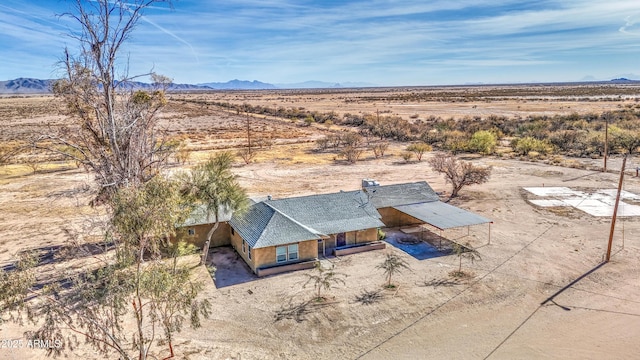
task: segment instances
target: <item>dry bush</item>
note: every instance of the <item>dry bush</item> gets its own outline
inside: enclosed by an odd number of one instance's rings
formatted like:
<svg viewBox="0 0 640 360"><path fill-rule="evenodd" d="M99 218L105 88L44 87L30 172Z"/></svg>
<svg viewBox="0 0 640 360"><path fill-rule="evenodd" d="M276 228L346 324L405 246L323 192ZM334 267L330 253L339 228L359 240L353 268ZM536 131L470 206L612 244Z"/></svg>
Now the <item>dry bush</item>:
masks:
<svg viewBox="0 0 640 360"><path fill-rule="evenodd" d="M340 152L340 156L344 157L349 163L356 163L360 158L364 151L360 148L352 146L347 146Z"/></svg>
<svg viewBox="0 0 640 360"><path fill-rule="evenodd" d="M371 148L373 152L375 157L378 158L383 157L387 149L388 149L389 143L387 142L382 141L375 144L371 146Z"/></svg>
<svg viewBox="0 0 640 360"><path fill-rule="evenodd" d="M418 161L421 161L422 157L424 153L432 150L432 146L425 143L419 142L421 143L415 143L410 145L405 149L409 152L410 152L414 153Z"/></svg>
<svg viewBox="0 0 640 360"><path fill-rule="evenodd" d="M406 151L401 154L401 155L403 159L406 163L409 163L412 159L414 155L414 153L409 151Z"/></svg>
<svg viewBox="0 0 640 360"><path fill-rule="evenodd" d="M237 153L237 155L241 157L245 163L246 164L248 164L252 162L256 155L256 151L248 147L247 147L240 149Z"/></svg>
<svg viewBox="0 0 640 360"><path fill-rule="evenodd" d="M353 148L358 147L362 144L363 138L362 136L356 133L350 132L348 132L342 136L342 143L343 143L345 147L351 147Z"/></svg>
<svg viewBox="0 0 640 360"><path fill-rule="evenodd" d="M329 144L330 142L328 137L322 137L324 138L317 139L315 142L317 146L318 150L322 151L326 150L329 146Z"/></svg>

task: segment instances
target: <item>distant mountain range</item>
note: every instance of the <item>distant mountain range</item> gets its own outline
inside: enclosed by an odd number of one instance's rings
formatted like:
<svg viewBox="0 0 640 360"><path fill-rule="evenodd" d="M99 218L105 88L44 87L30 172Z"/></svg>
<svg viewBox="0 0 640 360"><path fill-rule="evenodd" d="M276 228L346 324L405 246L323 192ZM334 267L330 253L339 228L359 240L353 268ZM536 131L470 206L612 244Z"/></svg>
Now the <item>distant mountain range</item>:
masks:
<svg viewBox="0 0 640 360"><path fill-rule="evenodd" d="M171 84L168 89L170 91L196 91L219 90L256 90L279 89L325 89L374 87L379 86L374 84L358 82L333 83L318 81L309 81L298 83L289 83L273 84L261 82L256 80L250 81L236 79L226 82L214 82L195 84ZM51 87L55 80L51 79L18 78L13 80L0 81L0 94L45 94L51 92ZM585 80L582 82L591 83L636 83L640 80L632 80L625 77L619 77L609 81ZM127 86L134 89L151 89L152 85L147 83L139 82L132 82L127 84ZM477 85L485 85L478 83Z"/></svg>
<svg viewBox="0 0 640 360"><path fill-rule="evenodd" d="M168 89L170 91L195 91L218 90L253 90L276 89L297 89L320 88L337 88L370 87L375 86L374 84L364 83L353 83L349 82L342 84L317 81L309 81L300 83L282 84L273 84L261 82L256 80L252 81L240 80L235 79L227 82L215 82L196 84L171 84ZM18 78L12 80L0 81L0 94L45 94L51 92L51 87L55 79ZM147 89L152 88L151 84L140 82L132 82L127 85L132 88Z"/></svg>

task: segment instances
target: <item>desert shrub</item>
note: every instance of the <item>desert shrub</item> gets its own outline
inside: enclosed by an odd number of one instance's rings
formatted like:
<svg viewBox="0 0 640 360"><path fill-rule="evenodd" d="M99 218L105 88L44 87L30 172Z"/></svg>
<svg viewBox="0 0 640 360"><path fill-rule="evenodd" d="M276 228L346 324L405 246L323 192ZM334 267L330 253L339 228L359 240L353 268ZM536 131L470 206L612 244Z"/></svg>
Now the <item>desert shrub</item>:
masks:
<svg viewBox="0 0 640 360"><path fill-rule="evenodd" d="M481 130L474 133L468 143L468 147L469 151L475 152L487 155L492 154L495 150L497 143L497 138L495 134L489 131L485 130Z"/></svg>
<svg viewBox="0 0 640 360"><path fill-rule="evenodd" d="M310 126L313 122L314 124L315 120L313 116L309 115L305 117L304 122L305 126Z"/></svg>
<svg viewBox="0 0 640 360"><path fill-rule="evenodd" d="M414 153L409 151L406 151L401 154L401 155L403 159L406 163L410 162L414 155Z"/></svg>
<svg viewBox="0 0 640 360"><path fill-rule="evenodd" d="M247 147L240 149L237 153L238 156L242 158L246 165L252 162L256 155L256 151L248 147Z"/></svg>
<svg viewBox="0 0 640 360"><path fill-rule="evenodd" d="M612 152L634 154L637 150L640 145L640 132L637 130L624 129L616 126L609 126L610 151Z"/></svg>
<svg viewBox="0 0 640 360"><path fill-rule="evenodd" d="M468 142L467 135L460 131L455 130L453 131L448 131L443 134L444 141L443 148L455 154L467 150L468 146Z"/></svg>
<svg viewBox="0 0 640 360"><path fill-rule="evenodd" d="M315 142L317 146L318 150L322 151L327 149L329 145L330 142L328 137L322 137L324 138L317 139Z"/></svg>
<svg viewBox="0 0 640 360"><path fill-rule="evenodd" d="M545 155L552 152L552 147L547 140L541 140L531 137L525 137L523 138L517 138L512 141L511 145L513 149L517 154L522 155L526 155L532 152L536 152Z"/></svg>
<svg viewBox="0 0 640 360"><path fill-rule="evenodd" d="M346 132L342 137L342 143L343 143L345 147L358 147L362 144L363 138L362 136L356 133L352 132Z"/></svg>
<svg viewBox="0 0 640 360"><path fill-rule="evenodd" d="M378 240L382 240L386 238L386 233L379 228L377 230L377 238Z"/></svg>
<svg viewBox="0 0 640 360"><path fill-rule="evenodd" d="M340 156L344 157L349 163L356 163L360 158L363 152L364 151L360 148L352 146L345 146L341 152L340 151Z"/></svg>
<svg viewBox="0 0 640 360"><path fill-rule="evenodd" d="M331 134L333 135L329 135L326 137L329 144L329 146L333 147L334 149L338 149L342 143L342 139L340 135L335 135Z"/></svg>
<svg viewBox="0 0 640 360"><path fill-rule="evenodd" d="M372 145L371 148L374 153L375 158L383 157L389 145L388 142L382 141L383 142L379 142Z"/></svg>
<svg viewBox="0 0 640 360"><path fill-rule="evenodd" d="M406 149L409 153L410 152L414 153L418 161L421 161L422 157L424 153L432 150L432 149L431 145L424 143L421 142L419 143L410 144Z"/></svg>

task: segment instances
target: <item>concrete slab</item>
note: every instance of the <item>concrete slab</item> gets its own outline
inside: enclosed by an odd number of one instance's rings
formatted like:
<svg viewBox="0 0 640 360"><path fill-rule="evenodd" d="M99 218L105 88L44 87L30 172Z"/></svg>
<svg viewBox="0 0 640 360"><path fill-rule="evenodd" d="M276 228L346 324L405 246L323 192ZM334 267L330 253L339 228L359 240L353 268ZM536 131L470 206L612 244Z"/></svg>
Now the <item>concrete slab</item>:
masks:
<svg viewBox="0 0 640 360"><path fill-rule="evenodd" d="M537 196L543 197L543 199L532 199L528 201L535 205L543 207L551 207L570 206L578 209L596 217L608 217L612 216L615 203L615 198L617 193L617 189L603 189L590 194L580 191L573 190L567 187L531 187L524 189ZM622 191L618 212L618 216L627 217L640 216L640 206L627 203L621 200L640 201L640 196L627 191Z"/></svg>
<svg viewBox="0 0 640 360"><path fill-rule="evenodd" d="M546 200L547 199L543 199L541 200L529 200L529 202L535 205L543 207L564 207L571 206L561 200L552 199Z"/></svg>

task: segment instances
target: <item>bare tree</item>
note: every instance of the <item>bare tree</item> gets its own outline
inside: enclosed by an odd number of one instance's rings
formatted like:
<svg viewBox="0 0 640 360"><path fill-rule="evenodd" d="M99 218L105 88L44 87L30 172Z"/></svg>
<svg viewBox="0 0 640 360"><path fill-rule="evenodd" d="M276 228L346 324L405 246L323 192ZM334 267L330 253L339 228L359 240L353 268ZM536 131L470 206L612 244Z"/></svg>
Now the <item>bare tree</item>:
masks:
<svg viewBox="0 0 640 360"><path fill-rule="evenodd" d="M166 103L164 91L171 80L152 73L155 91L136 90L129 85L133 77L118 72L120 49L132 32L145 9L159 3L171 3L166 0L75 0L72 11L64 14L80 24L80 32L70 36L79 42L79 53L74 55L66 48L63 62L67 77L54 85L54 93L65 102L72 122L58 134L48 134L41 137L38 146L64 155L92 170L101 189L93 204L106 204L106 220L100 229L114 249L93 256L95 261L80 269L56 270L46 286L38 290L34 285L29 290L34 302L29 304L38 328L27 336L64 341L61 347L48 350L57 353L78 343L79 337L106 358L141 359L167 357L157 346L168 345L169 357L173 357L173 334L180 331L185 320L194 328L200 326L200 318L208 316L209 301L196 299L203 285L191 277L192 268L186 265L179 266L164 259L162 250L168 237L175 233L175 224L184 223L192 209L182 196L176 182L159 175L175 144L164 140L157 128L157 113Z"/></svg>
<svg viewBox="0 0 640 360"><path fill-rule="evenodd" d="M460 161L453 155L444 153L440 153L429 159L429 163L434 171L444 174L446 181L452 185L452 190L450 198L456 197L461 189L467 185L480 184L485 183L489 179L491 171L491 167L486 167L476 166L469 162Z"/></svg>
<svg viewBox="0 0 640 360"><path fill-rule="evenodd" d="M98 0L90 2L75 0L72 11L62 14L78 22L81 31L70 35L79 45L79 53L75 55L66 47L62 63L67 77L54 83L53 90L55 95L65 102L69 115L73 121L58 134L49 134L41 136L39 145L80 162L95 173L100 189L97 199L101 201L107 200L119 187L144 183L155 176L170 154L173 147L161 135L157 128L157 114L166 103L164 92L171 80L163 76L150 73L155 86L153 91L135 90L130 83L136 76L118 72L121 61L119 53L124 43L131 35L145 9L158 3L171 3L167 0ZM45 145L45 140L55 145L52 147ZM65 153L61 148L74 149Z"/></svg>

